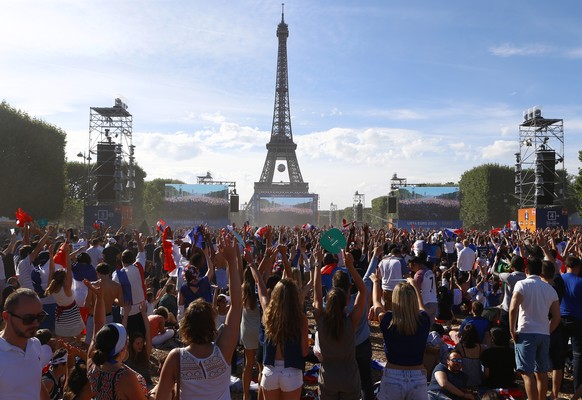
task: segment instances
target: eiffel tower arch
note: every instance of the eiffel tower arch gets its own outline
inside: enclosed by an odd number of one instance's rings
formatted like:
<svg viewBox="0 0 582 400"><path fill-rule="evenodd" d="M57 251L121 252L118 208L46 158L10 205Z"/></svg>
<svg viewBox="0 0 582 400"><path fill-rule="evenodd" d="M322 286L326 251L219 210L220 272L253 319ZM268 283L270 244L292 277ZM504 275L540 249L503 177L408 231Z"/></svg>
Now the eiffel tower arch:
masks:
<svg viewBox="0 0 582 400"><path fill-rule="evenodd" d="M277 225L283 224L290 225L309 223L315 223L317 219L318 195L309 192L309 184L303 180L296 154L297 145L293 141L291 124L288 79L287 46L287 39L289 35L288 25L284 22L284 11L281 20L277 28L278 49L275 97L273 119L270 140L266 145L267 154L259 181L254 183L254 193L250 203L253 224L262 225L266 224Z"/></svg>

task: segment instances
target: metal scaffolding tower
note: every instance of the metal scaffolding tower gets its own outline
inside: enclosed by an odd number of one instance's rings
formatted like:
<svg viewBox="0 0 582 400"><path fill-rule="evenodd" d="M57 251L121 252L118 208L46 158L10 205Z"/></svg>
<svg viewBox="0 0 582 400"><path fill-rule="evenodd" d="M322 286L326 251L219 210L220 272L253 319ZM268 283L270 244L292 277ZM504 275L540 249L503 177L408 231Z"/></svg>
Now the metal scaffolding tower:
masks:
<svg viewBox="0 0 582 400"><path fill-rule="evenodd" d="M356 191L353 198L353 220L360 224L364 222L364 213L363 213L365 205L365 195L360 193Z"/></svg>
<svg viewBox="0 0 582 400"><path fill-rule="evenodd" d="M564 132L562 119L548 119L543 117L541 107L537 106L524 111L524 120L519 127L519 152L515 154L515 195L518 200L519 208L546 207L556 205L561 205L565 194L564 151Z"/></svg>
<svg viewBox="0 0 582 400"><path fill-rule="evenodd" d="M121 204L131 202L135 186L135 147L132 143L132 116L127 110L127 105L117 97L113 107L90 107L89 150L86 157L88 165L88 183L89 187L87 205Z"/></svg>

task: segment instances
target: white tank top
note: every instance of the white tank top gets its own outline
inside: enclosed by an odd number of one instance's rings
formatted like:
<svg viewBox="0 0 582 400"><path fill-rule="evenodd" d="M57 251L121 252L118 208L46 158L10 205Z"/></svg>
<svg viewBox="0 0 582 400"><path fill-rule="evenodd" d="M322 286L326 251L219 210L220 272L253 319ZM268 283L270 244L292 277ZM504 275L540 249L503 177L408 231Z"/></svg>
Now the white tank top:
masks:
<svg viewBox="0 0 582 400"><path fill-rule="evenodd" d="M225 360L220 349L214 344L214 349L212 353L209 357L202 359L197 358L184 348L180 348L180 390L181 398L186 399L190 398L194 399L217 400L230 400L230 377L231 367Z"/></svg>

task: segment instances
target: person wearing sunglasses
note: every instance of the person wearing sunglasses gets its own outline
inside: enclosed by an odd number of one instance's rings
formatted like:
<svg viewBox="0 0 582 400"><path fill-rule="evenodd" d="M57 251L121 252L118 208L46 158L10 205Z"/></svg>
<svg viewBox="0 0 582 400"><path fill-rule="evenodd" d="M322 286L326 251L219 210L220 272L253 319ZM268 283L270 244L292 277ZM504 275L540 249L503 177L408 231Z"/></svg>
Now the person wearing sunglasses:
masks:
<svg viewBox="0 0 582 400"><path fill-rule="evenodd" d="M441 363L436 366L433 372L431 380L428 386L429 400L458 400L465 399L472 400L476 399L473 394L466 390L466 385L469 377L462 371L463 360L461 354L453 350L448 355L446 364Z"/></svg>
<svg viewBox="0 0 582 400"><path fill-rule="evenodd" d="M39 296L31 289L18 289L7 297L2 315L6 323L5 328L0 334L0 387L2 391L2 398L11 399L30 399L37 398L49 400L49 394L41 383L42 371L43 366L41 362L41 342L34 336L41 323L48 315L43 311Z"/></svg>

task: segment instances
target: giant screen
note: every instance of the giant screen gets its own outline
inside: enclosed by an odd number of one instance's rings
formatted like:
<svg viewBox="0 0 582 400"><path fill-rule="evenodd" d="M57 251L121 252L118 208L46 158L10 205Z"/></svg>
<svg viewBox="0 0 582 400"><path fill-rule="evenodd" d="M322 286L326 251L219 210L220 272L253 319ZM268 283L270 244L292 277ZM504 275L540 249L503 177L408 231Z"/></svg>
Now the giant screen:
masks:
<svg viewBox="0 0 582 400"><path fill-rule="evenodd" d="M228 186L222 185L186 184L165 184L165 205L163 219L173 227L190 226L205 223L211 226L224 226L228 224L229 218Z"/></svg>
<svg viewBox="0 0 582 400"><path fill-rule="evenodd" d="M277 225L281 224L290 225L313 223L317 212L317 195L301 197L282 197L263 195L258 197L258 207L260 224L266 224Z"/></svg>
<svg viewBox="0 0 582 400"><path fill-rule="evenodd" d="M460 219L460 194L458 186L414 186L410 187L402 187L398 189L398 226L401 227L423 226L438 229L447 227L452 228L459 228L463 225Z"/></svg>

